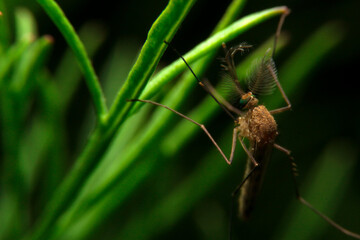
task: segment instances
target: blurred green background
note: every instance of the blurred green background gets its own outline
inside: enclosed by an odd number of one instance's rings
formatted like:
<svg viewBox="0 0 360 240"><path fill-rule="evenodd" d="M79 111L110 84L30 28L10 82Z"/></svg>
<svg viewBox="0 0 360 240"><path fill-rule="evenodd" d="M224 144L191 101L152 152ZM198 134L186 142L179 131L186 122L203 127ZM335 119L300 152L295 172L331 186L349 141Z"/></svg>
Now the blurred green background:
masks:
<svg viewBox="0 0 360 240"><path fill-rule="evenodd" d="M247 1L240 16L276 6L287 5L292 11L286 19L283 30L290 39L274 58L286 92L291 80L301 76L300 84L292 88L288 96L293 105L292 111L276 116L279 127L278 143L291 150L299 169L298 179L300 191L309 202L346 228L360 233L360 174L359 150L360 142L360 115L357 107L360 103L357 84L360 52L359 0L331 1ZM161 137L156 138L149 149L138 149L140 155L119 179L118 184L107 197L100 197L77 213L56 223L53 239L228 239L231 212L236 216L236 207L231 208L232 202L231 193L242 179L245 159L239 143L233 163L229 168L205 135L200 130L179 147L173 143L177 133L192 124L174 116ZM93 44L92 60L110 105L117 91L121 86L146 39L148 30L166 5L168 1L80 1L57 1L77 31L82 31L85 44ZM248 222L232 220L233 239L350 239L296 201L287 158L283 153L274 150L262 190L252 217ZM59 150L49 149L41 158L27 201L20 204L28 213L20 216L26 216L26 223L17 225L9 220L14 212L5 210L12 204L5 203L6 191L2 191L1 222L7 227L0 227L0 239L17 239L31 229L53 190L70 169L77 156L81 153L94 125L94 113L84 81L80 81L72 96L67 96L65 92L60 92L69 100L61 128L54 131L54 137L64 146ZM231 1L211 1L199 0L193 7L172 41L173 46L181 53L185 53L208 37ZM12 13L21 7L29 10L34 17L37 24L39 36L51 35L55 41L44 64L49 75L54 75L55 81L66 81L75 65L69 60L69 66L60 69L67 47L65 40L36 1L4 1L8 12ZM120 161L132 144L138 141L152 118L153 107L146 106L139 117L133 116L125 124L128 131L119 136L106 156L106 169L111 171L111 161ZM227 154L229 153L233 123L227 115L219 111L212 118L201 122L205 124ZM251 29L227 45L245 41L258 47L273 36L278 22L278 16ZM188 115L204 98L207 94L194 84L194 89L184 100L177 110ZM43 103L40 97L36 97L29 111L22 132L29 133L34 127L33 121ZM220 75L219 61L215 59L208 70L201 76L216 84ZM164 55L159 65L159 69L175 60L178 56L169 49ZM161 102L176 84L172 82L159 90L158 96L152 99ZM91 183L101 179L103 172L98 170L83 189L91 189ZM6 146L6 139L2 138L1 161L2 172L6 172L8 166L2 161ZM25 152L38 156L36 146L21 145ZM47 165L49 155L58 157L57 165ZM12 32L15 28L15 20L11 14L8 23ZM276 105L269 96L263 103ZM327 43L333 43L323 52L319 53ZM9 186L3 179L2 188ZM279 93L275 93L275 98L280 99ZM223 56L220 50L216 57ZM41 140L41 136L36 135L35 139Z"/></svg>

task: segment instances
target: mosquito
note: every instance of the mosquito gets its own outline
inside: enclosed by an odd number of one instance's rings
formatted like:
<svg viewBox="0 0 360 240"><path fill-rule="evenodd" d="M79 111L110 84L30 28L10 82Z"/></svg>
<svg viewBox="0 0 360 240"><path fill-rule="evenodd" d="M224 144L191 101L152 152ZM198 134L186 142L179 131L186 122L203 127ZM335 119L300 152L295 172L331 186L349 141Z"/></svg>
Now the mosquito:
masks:
<svg viewBox="0 0 360 240"><path fill-rule="evenodd" d="M281 29L286 16L290 13L290 9L280 17L275 36L273 48L271 54L269 49L261 60L255 64L251 75L248 80L248 91L244 91L237 76L234 60L236 53L242 53L253 47L245 42L233 48L228 49L225 43L222 44L225 54L222 67L227 71L230 77L234 92L236 93L238 100L236 107L220 96L209 82L200 80L180 53L174 48L168 42L164 41L184 62L199 84L233 120L235 126L233 130L232 141L232 145L229 158L227 157L204 125L199 123L183 114L167 106L150 100L132 99L126 101L149 103L167 109L198 126L202 129L228 164L232 164L237 141L237 139L248 156L244 176L242 181L233 192L233 196L239 195L238 201L239 205L239 216L246 221L254 208L255 199L260 191L266 168L270 158L272 149L274 148L286 154L290 160L292 177L294 182L296 198L331 225L343 233L356 239L360 239L360 235L344 228L319 211L304 199L300 195L296 178L298 174L295 162L289 150L277 144L275 141L278 135L277 124L273 115L287 111L291 109L291 104L282 87L278 79L276 66L273 59L276 47L277 40L280 35ZM259 105L258 96L272 93L275 87L278 88L287 106L272 110L268 110L264 105ZM249 146L246 146L244 140L246 137L249 141Z"/></svg>

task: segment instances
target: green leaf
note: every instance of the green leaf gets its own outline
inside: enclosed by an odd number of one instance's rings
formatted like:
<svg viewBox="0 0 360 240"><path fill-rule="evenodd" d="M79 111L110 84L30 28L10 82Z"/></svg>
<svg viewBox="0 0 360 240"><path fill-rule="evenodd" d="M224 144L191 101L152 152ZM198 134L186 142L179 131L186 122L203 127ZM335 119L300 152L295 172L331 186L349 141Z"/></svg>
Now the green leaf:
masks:
<svg viewBox="0 0 360 240"><path fill-rule="evenodd" d="M65 39L69 45L72 49L77 59L81 69L82 70L94 104L99 122L102 123L102 119L107 112L107 108L100 84L97 76L93 67L83 44L71 24L68 20L63 12L56 2L52 0L38 0L38 2L44 9L51 18L63 35Z"/></svg>

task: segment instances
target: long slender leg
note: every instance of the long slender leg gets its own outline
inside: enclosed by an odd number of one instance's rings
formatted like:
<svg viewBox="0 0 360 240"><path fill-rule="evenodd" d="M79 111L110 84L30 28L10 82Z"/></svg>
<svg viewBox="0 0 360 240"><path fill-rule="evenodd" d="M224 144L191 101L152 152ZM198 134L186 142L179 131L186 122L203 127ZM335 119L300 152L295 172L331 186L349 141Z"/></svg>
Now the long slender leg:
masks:
<svg viewBox="0 0 360 240"><path fill-rule="evenodd" d="M234 120L236 119L234 115L223 105L219 102L217 98L213 95L205 85L196 75L190 66L184 58L169 42L165 41L163 42L168 45L183 61L195 78L200 86L207 92L209 93L209 94L223 110Z"/></svg>
<svg viewBox="0 0 360 240"><path fill-rule="evenodd" d="M277 43L277 41L280 36L281 30L286 17L286 16L290 14L290 10L288 8L287 11L281 15L277 28L275 36L273 49L272 56L273 57L274 57L276 49Z"/></svg>
<svg viewBox="0 0 360 240"><path fill-rule="evenodd" d="M228 164L231 164L234 156L236 145L236 138L238 134L238 132L237 128L235 128L233 129L232 144L231 151L229 161L230 163Z"/></svg>
<svg viewBox="0 0 360 240"><path fill-rule="evenodd" d="M283 98L285 101L287 105L286 107L283 107L276 109L270 111L271 114L275 114L283 112L291 109L291 104L284 91L279 81L276 73L273 68L269 65L268 64L268 68L271 74L275 81L275 82L281 93ZM277 28L275 36L273 50L272 54L272 58L274 57L276 49L277 43L277 41L280 36L281 30L286 17L290 12L290 10L288 10L283 14L281 15Z"/></svg>
<svg viewBox="0 0 360 240"><path fill-rule="evenodd" d="M310 209L318 215L335 228L337 229L346 235L350 236L357 239L360 239L360 235L349 230L343 227L335 222L324 214L319 211L303 198L300 194L297 181L296 178L297 174L296 165L290 151L283 147L277 144L274 144L274 147L288 155L291 165L291 171L295 189L296 197L299 201Z"/></svg>
<svg viewBox="0 0 360 240"><path fill-rule="evenodd" d="M259 165L256 165L249 173L242 181L235 189L232 194L232 196L233 196L237 195L239 191L245 182L249 179L256 169L257 167L258 169Z"/></svg>
<svg viewBox="0 0 360 240"><path fill-rule="evenodd" d="M247 148L243 140L239 137L239 140L244 150L253 163L254 165L254 167L249 173L235 189L232 194L233 196L237 194L243 185L247 180L253 173L255 170L255 169L259 167L259 163L255 160L251 153Z"/></svg>
<svg viewBox="0 0 360 240"><path fill-rule="evenodd" d="M291 169L292 175L296 177L297 175L298 177L298 172L296 163L295 163L294 159L291 154L291 151L275 143L274 143L273 147L284 153L289 157L291 165ZM295 189L296 193L298 193L297 188Z"/></svg>
<svg viewBox="0 0 360 240"><path fill-rule="evenodd" d="M181 113L169 107L159 103L153 101L147 100L134 99L126 100L128 101L133 101L131 102L137 101L141 102L148 103L165 108L169 110L183 118L195 124L200 127L204 131L220 153L228 164L230 165L232 162L235 150L236 142L237 130L235 127L233 133L232 147L229 159L227 158L221 149L208 131L204 125L197 122Z"/></svg>
<svg viewBox="0 0 360 240"><path fill-rule="evenodd" d="M287 106L276 109L270 111L269 110L270 114L275 114L283 112L291 109L291 104L282 87L278 79L277 75L274 70L269 64L268 67L268 68L272 76L273 77L276 84L281 93L281 94L287 105Z"/></svg>
<svg viewBox="0 0 360 240"><path fill-rule="evenodd" d="M259 163L255 160L251 153L246 146L243 140L238 136L238 138L244 150L253 163L254 165L254 167L249 173L235 189L232 194L234 197L237 194L243 185L249 178L253 173L255 170L255 169L259 167Z"/></svg>
<svg viewBox="0 0 360 240"><path fill-rule="evenodd" d="M206 80L203 80L204 85L207 87L208 91L212 93L221 103L222 104L229 110L237 114L238 115L242 115L243 113L238 109L231 104L220 95L218 93L209 81L205 79Z"/></svg>
<svg viewBox="0 0 360 240"><path fill-rule="evenodd" d="M248 156L252 161L255 167L257 167L259 165L256 160L255 160L253 156L246 146L243 140L239 137L240 138L238 138L244 150Z"/></svg>

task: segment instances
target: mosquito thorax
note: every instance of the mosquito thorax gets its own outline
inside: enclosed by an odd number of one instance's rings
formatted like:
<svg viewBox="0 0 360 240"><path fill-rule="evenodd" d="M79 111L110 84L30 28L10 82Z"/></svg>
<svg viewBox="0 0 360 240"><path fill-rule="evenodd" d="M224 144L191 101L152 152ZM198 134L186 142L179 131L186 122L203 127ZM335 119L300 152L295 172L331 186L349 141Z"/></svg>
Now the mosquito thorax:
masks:
<svg viewBox="0 0 360 240"><path fill-rule="evenodd" d="M275 139L278 134L277 129L277 125L273 117L263 104L249 109L245 115L239 117L236 122L238 132L239 132L240 136L249 138L249 139L263 144L268 143L274 143Z"/></svg>

